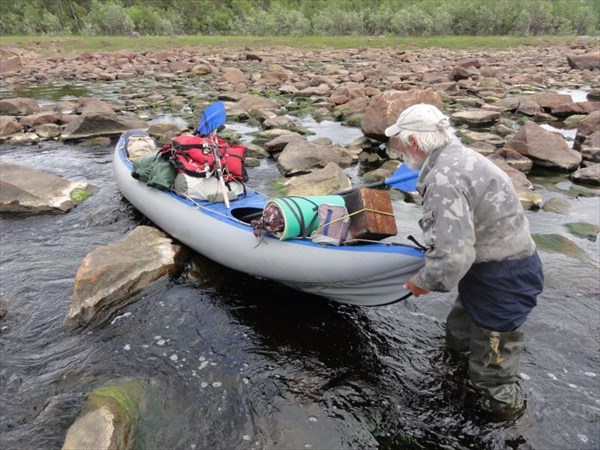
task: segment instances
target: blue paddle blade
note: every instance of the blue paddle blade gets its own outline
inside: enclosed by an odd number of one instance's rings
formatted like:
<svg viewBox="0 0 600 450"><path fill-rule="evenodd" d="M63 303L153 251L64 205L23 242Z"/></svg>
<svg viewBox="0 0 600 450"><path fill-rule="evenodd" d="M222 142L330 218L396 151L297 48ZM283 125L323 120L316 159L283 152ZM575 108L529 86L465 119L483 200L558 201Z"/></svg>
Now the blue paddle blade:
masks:
<svg viewBox="0 0 600 450"><path fill-rule="evenodd" d="M196 131L201 135L208 135L225 123L226 119L225 104L221 101L217 101L206 107L202 114Z"/></svg>
<svg viewBox="0 0 600 450"><path fill-rule="evenodd" d="M384 181L385 185L389 186L396 189L406 192L412 192L416 191L416 185L419 174L419 171L411 169L405 164L401 164L389 178Z"/></svg>

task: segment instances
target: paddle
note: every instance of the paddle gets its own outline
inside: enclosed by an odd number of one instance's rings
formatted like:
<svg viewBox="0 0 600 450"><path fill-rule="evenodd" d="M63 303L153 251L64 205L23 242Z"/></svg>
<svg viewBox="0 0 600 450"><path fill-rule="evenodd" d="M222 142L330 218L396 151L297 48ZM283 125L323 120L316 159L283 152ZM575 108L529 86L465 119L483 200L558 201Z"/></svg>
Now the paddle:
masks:
<svg viewBox="0 0 600 450"><path fill-rule="evenodd" d="M387 186L406 192L412 192L416 191L416 183L420 171L411 169L403 163L402 165L398 167L390 177L381 181L357 187L341 192L336 193L336 195L342 195L347 194L361 188L373 188Z"/></svg>
<svg viewBox="0 0 600 450"><path fill-rule="evenodd" d="M229 209L230 205L227 193L227 190L223 176L223 171L221 161L218 152L218 143L216 137L216 130L226 122L226 115L224 103L220 100L209 105L202 113L200 121L196 130L201 135L210 136L212 143L211 149L213 154L216 170L218 180L223 192L224 201L227 209Z"/></svg>

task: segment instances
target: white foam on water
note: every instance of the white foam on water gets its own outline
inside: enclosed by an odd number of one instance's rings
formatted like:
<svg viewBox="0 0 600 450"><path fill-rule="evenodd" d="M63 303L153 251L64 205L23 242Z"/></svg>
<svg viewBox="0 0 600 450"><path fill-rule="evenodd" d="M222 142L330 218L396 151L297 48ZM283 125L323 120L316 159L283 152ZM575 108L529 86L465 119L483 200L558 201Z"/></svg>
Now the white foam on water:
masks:
<svg viewBox="0 0 600 450"><path fill-rule="evenodd" d="M220 382L213 382L212 385L215 388L221 387L222 385L222 383Z"/></svg>
<svg viewBox="0 0 600 450"><path fill-rule="evenodd" d="M584 375L590 377L595 377L597 376L596 373L590 372L585 372Z"/></svg>
<svg viewBox="0 0 600 450"><path fill-rule="evenodd" d="M554 374L550 373L546 374L548 375L548 377L554 380L558 380L558 379Z"/></svg>
<svg viewBox="0 0 600 450"><path fill-rule="evenodd" d="M206 388L208 385L208 383L206 382L202 382L201 385L202 388Z"/></svg>
<svg viewBox="0 0 600 450"><path fill-rule="evenodd" d="M200 370L204 369L208 365L208 361L203 361L198 368Z"/></svg>
<svg viewBox="0 0 600 450"><path fill-rule="evenodd" d="M531 379L528 375L524 373L520 373L519 376L521 379L525 380L529 380Z"/></svg>
<svg viewBox="0 0 600 450"><path fill-rule="evenodd" d="M585 443L589 442L588 441L588 437L582 434L578 434L577 436L579 440Z"/></svg>
<svg viewBox="0 0 600 450"><path fill-rule="evenodd" d="M308 419L310 422L317 422L318 420L319 419L315 416L309 416Z"/></svg>
<svg viewBox="0 0 600 450"><path fill-rule="evenodd" d="M131 346L128 344L126 344L123 348L124 350L129 351L131 350Z"/></svg>
<svg viewBox="0 0 600 450"><path fill-rule="evenodd" d="M252 438L248 435L243 435L242 439L245 441L250 441L251 439Z"/></svg>
<svg viewBox="0 0 600 450"><path fill-rule="evenodd" d="M117 316L111 321L111 325L115 324L116 321L123 318L126 318L132 315L132 313L131 312L127 312L125 313Z"/></svg>
<svg viewBox="0 0 600 450"><path fill-rule="evenodd" d="M178 359L178 356L175 354L174 354L170 356L170 360L175 361L179 360Z"/></svg>

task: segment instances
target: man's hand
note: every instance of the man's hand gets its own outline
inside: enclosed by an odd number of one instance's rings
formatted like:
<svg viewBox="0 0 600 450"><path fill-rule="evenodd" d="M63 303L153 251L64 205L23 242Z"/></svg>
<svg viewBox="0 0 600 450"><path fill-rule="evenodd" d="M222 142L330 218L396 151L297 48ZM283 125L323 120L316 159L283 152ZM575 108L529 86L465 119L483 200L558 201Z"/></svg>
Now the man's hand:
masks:
<svg viewBox="0 0 600 450"><path fill-rule="evenodd" d="M416 285L413 278L412 278L402 286L406 289L410 290L415 297L418 297L422 295L426 295L430 293L430 291L421 288Z"/></svg>

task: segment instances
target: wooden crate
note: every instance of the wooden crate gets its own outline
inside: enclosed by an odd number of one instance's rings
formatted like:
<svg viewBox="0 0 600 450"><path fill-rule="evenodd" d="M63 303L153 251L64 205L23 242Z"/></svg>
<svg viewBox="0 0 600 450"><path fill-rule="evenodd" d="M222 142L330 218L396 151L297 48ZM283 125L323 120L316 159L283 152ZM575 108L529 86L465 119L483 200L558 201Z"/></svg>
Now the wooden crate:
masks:
<svg viewBox="0 0 600 450"><path fill-rule="evenodd" d="M345 201L349 214L358 213L350 216L350 230L352 238L357 239L380 240L397 234L397 228L390 197L388 191L366 188L361 188L345 196Z"/></svg>

